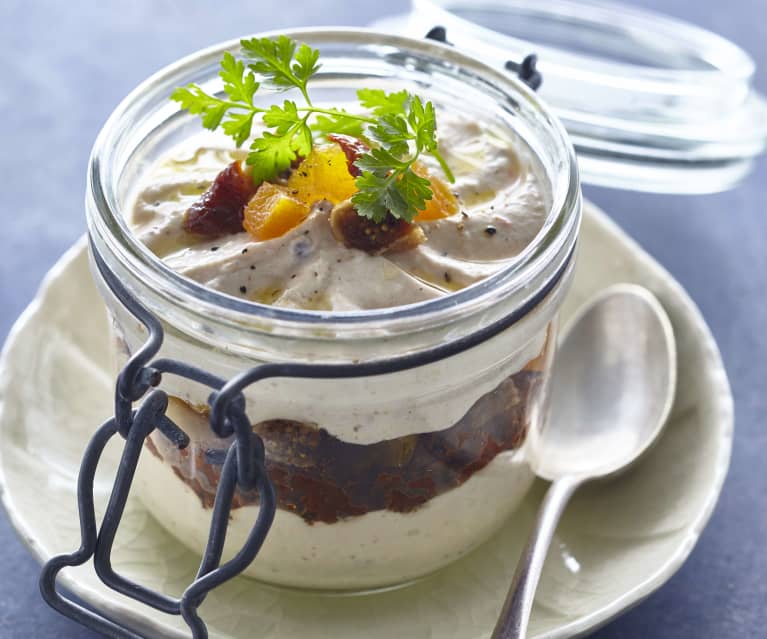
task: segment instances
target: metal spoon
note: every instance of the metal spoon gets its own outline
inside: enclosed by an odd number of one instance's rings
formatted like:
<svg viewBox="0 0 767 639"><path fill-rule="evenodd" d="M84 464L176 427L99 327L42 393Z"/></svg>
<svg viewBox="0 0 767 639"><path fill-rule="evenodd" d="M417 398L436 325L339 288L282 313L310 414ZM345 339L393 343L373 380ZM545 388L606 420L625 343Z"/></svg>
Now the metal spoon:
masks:
<svg viewBox="0 0 767 639"><path fill-rule="evenodd" d="M671 324L661 305L651 293L640 286L622 284L609 287L578 312L560 346L552 382L551 411L549 422L541 434L531 437L532 464L537 476L552 482L546 494L530 537L517 566L512 584L491 639L525 638L536 590L550 543L565 507L576 488L588 480L610 476L626 469L656 440L670 412L676 386L676 350Z"/></svg>

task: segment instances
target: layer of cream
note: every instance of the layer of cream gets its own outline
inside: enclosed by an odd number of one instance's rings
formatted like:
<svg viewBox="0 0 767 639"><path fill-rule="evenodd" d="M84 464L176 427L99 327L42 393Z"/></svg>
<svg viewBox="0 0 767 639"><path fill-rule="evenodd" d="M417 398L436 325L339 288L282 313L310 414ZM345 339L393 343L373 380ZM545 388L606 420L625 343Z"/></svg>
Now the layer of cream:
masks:
<svg viewBox="0 0 767 639"><path fill-rule="evenodd" d="M544 308L536 309L513 327L468 350L444 360L382 376L324 380L296 378L268 378L244 390L248 416L253 423L273 419L286 419L315 425L344 442L364 445L410 435L447 429L460 420L477 400L542 355L541 370L548 371L553 353L554 330L548 328L557 299L550 299ZM187 343L167 339L162 356L188 361L204 361L207 368L225 379L232 378L248 365L245 361L227 359L227 354L206 349L191 350ZM206 404L210 389L170 374L163 379L163 390L193 405ZM134 351L142 343L143 333L140 326L121 323L123 327L134 329L129 332L123 329L119 332ZM537 424L537 415L530 418Z"/></svg>
<svg viewBox="0 0 767 639"><path fill-rule="evenodd" d="M421 224L428 240L413 250L386 256L375 256L343 246L332 235L328 221L330 202L317 202L303 223L278 239L256 242L245 232L203 242L182 230L184 213L228 163L241 157L224 138L204 133L174 150L148 172L134 203L130 224L139 239L176 271L207 286L233 296L284 307L342 311L398 306L431 299L470 285L505 267L535 236L543 225L548 209L548 191L529 152L478 121L453 113L439 114L440 147L457 178L451 186L462 206L459 214ZM441 176L439 165L425 158L430 172Z"/></svg>

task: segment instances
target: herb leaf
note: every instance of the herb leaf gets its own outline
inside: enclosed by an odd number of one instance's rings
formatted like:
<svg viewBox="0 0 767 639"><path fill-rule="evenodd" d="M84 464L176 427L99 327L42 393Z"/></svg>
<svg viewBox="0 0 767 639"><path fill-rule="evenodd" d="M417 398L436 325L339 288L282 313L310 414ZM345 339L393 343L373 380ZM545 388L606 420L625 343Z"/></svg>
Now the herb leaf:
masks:
<svg viewBox="0 0 767 639"><path fill-rule="evenodd" d="M263 114L263 120L266 125L271 128L275 128L277 133L281 135L287 132L289 128L303 118L298 113L296 102L285 100L282 106L277 105L273 105Z"/></svg>
<svg viewBox="0 0 767 639"><path fill-rule="evenodd" d="M427 201L431 199L433 195L430 180L418 175L413 170L408 170L402 173L401 177L397 182L397 189L407 201L410 208L414 208L418 211L424 208ZM409 211L399 216L407 220Z"/></svg>
<svg viewBox="0 0 767 639"><path fill-rule="evenodd" d="M224 83L224 89L232 102L242 102L249 106L253 106L253 97L259 87L259 83L256 80L255 75L251 72L246 73L244 63L235 59L231 53L225 52L222 60L220 64L221 68L219 75L222 79Z"/></svg>
<svg viewBox="0 0 767 639"><path fill-rule="evenodd" d="M219 75L224 83L224 90L228 97L226 100L207 93L197 85L191 84L186 87L180 87L173 91L171 98L191 113L200 115L205 128L214 130L221 126L226 134L232 137L239 148L250 137L254 115L261 110L253 106L253 97L260 86L252 72L246 72L245 65L227 52L221 60ZM227 121L223 118L228 115Z"/></svg>
<svg viewBox="0 0 767 639"><path fill-rule="evenodd" d="M246 39L241 40L241 47L246 56L257 61L248 65L250 69L263 76L274 85L286 87L296 86L297 80L292 72L291 64L296 44L284 35L275 40L266 37Z"/></svg>
<svg viewBox="0 0 767 639"><path fill-rule="evenodd" d="M424 105L421 100L416 96L411 103L407 118L410 126L415 133L415 140L418 147L430 151L434 150L437 146L436 129L436 119L433 104L429 101Z"/></svg>
<svg viewBox="0 0 767 639"><path fill-rule="evenodd" d="M225 133L234 139L238 148L250 137L255 112L235 113L230 113L228 119L222 123L222 127Z"/></svg>
<svg viewBox="0 0 767 639"><path fill-rule="evenodd" d="M432 197L432 193L429 180L417 175L410 169L397 173L393 173L386 177L381 176L379 172L365 172L355 181L359 191L352 196L352 201L358 213L378 223L383 222L389 213L396 218L411 221L418 210L424 208L426 201Z"/></svg>
<svg viewBox="0 0 767 639"><path fill-rule="evenodd" d="M355 164L361 171L375 174L384 177L388 176L392 169L396 169L403 170L407 168L407 164L396 157L391 151L381 147L371 149L370 152L361 156L356 160Z"/></svg>
<svg viewBox="0 0 767 639"><path fill-rule="evenodd" d="M389 114L398 115L406 111L408 102L411 96L407 91L403 90L391 93L387 93L380 89L363 89L357 91L358 100L363 108L367 109L376 116L381 116Z"/></svg>
<svg viewBox="0 0 767 639"><path fill-rule="evenodd" d="M288 168L297 155L293 147L291 138L287 136L278 136L266 131L263 136L254 140L251 146L251 151L248 155L246 161L251 167L253 178L258 183L271 178L278 173Z"/></svg>
<svg viewBox="0 0 767 639"><path fill-rule="evenodd" d="M197 85L190 84L186 87L180 87L174 90L171 95L171 99L179 103L183 109L187 109L190 113L201 116L203 126L208 129L213 130L219 126L224 116L230 107L227 102L219 99L205 92Z"/></svg>
<svg viewBox="0 0 767 639"><path fill-rule="evenodd" d="M303 42L299 47L295 57L295 62L292 66L293 74L305 84L317 72L321 66L318 61L320 55L319 50L313 49Z"/></svg>
<svg viewBox="0 0 767 639"><path fill-rule="evenodd" d="M364 136L364 122L358 119L351 117L343 110L339 110L339 114L329 115L318 115L312 126L312 130L324 137L332 133L339 134L343 134L359 138Z"/></svg>
<svg viewBox="0 0 767 639"><path fill-rule="evenodd" d="M358 192L352 196L352 201L358 213L376 222L383 222L392 207L392 194L393 190L387 178L373 172L365 171L357 178L355 183L358 188Z"/></svg>
<svg viewBox="0 0 767 639"><path fill-rule="evenodd" d="M386 206L392 215L410 222L432 197L430 180L416 174L412 167L424 150L437 155L436 118L432 102L423 103L419 96L408 96L404 100L401 92L390 94L365 90L364 102L380 112L379 123L369 127L369 135L381 145L362 156L354 163L363 173L355 182L359 190L352 198L358 213L375 221L382 221L382 207Z"/></svg>
<svg viewBox="0 0 767 639"><path fill-rule="evenodd" d="M246 56L254 61L248 65L250 69L266 78L271 84L278 87L289 88L294 87L300 90L307 102L311 105L306 88L307 83L310 78L321 67L317 62L319 58L319 51L303 43L296 54L297 43L284 35L280 35L276 40L267 37L246 39L241 40L241 46Z"/></svg>
<svg viewBox="0 0 767 639"><path fill-rule="evenodd" d="M312 149L312 132L306 121L306 117L299 114L296 103L286 99L282 106L272 105L269 110L264 113L263 120L267 127L274 128L274 133L266 132L251 144L251 151L247 158L247 163L251 165L254 178L257 182L272 178L277 174L287 169L298 156L307 156Z"/></svg>

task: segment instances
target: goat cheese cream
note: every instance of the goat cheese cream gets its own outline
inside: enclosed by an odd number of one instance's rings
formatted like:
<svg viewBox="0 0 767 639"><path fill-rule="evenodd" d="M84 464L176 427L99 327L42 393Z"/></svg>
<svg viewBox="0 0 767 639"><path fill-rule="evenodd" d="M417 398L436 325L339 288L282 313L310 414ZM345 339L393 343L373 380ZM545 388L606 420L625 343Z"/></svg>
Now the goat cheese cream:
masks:
<svg viewBox="0 0 767 639"><path fill-rule="evenodd" d="M399 306L442 296L475 283L503 268L531 242L545 221L550 202L541 172L529 149L503 136L490 126L457 113L441 111L438 117L440 148L456 179L449 187L458 200L458 212L440 219L417 221L426 240L411 249L376 256L344 245L333 236L328 218L333 203L323 200L315 201L307 218L278 238L257 241L245 231L214 238L196 237L184 229L184 218L191 205L206 191L218 173L232 161L243 159L244 152L233 149L230 141L218 134L202 133L176 148L149 171L136 197L129 222L135 235L172 269L206 286L229 295L282 307L331 311L349 311ZM430 174L445 178L437 162L429 157L422 160Z"/></svg>

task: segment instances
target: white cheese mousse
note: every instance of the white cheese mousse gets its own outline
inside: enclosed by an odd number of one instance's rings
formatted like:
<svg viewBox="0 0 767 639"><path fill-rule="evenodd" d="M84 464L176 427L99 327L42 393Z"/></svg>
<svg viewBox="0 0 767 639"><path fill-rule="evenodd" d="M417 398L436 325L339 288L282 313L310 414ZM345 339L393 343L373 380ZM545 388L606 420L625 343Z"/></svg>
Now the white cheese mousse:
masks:
<svg viewBox="0 0 767 639"><path fill-rule="evenodd" d="M184 230L184 215L224 167L243 156L222 138L210 133L189 140L149 171L135 200L130 223L135 234L170 267L195 281L230 295L276 306L315 310L348 311L398 306L439 297L475 283L504 267L528 245L543 225L549 206L547 191L530 151L473 119L450 113L439 113L440 147L456 178L450 186L460 205L457 213L441 219L419 222L427 240L413 249L386 255L372 255L343 245L332 234L328 220L331 202L316 201L307 219L280 237L257 242L245 231L211 239L198 238ZM423 158L430 173L446 179L435 160Z"/></svg>

